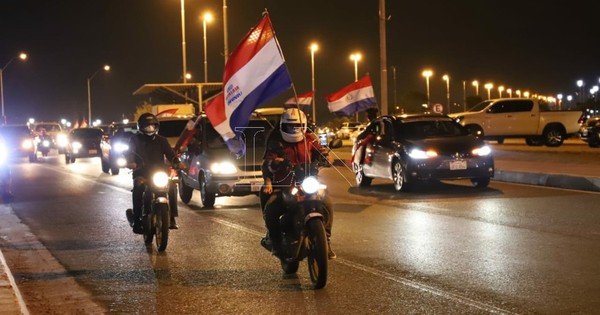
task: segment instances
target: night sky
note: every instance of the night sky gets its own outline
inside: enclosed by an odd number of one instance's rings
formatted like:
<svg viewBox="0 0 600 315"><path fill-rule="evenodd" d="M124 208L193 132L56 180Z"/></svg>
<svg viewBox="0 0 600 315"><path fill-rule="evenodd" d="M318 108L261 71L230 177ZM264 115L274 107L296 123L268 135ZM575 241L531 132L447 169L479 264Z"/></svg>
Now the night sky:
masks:
<svg viewBox="0 0 600 315"><path fill-rule="evenodd" d="M91 82L93 117L112 122L132 113L147 98L131 94L145 83L181 83L182 61L180 0L0 0L0 68L21 51L30 54L26 63L15 59L4 71L5 112L10 122L20 122L31 116L41 120L73 119L87 117L87 79L105 64L111 64L110 73L99 72ZM391 69L388 81L390 104L411 91L425 92L425 80L421 75L422 69L431 68L434 73L430 80L431 101L445 104L445 83L441 78L446 72L450 77L451 100L462 103L462 80L467 80L467 94L473 94L472 80L544 94L574 94L578 89L574 81L582 78L588 87L598 84L600 76L600 26L600 1L504 1L476 0L462 1L434 0L409 1L387 0L386 14L391 17L387 25L387 45L388 67L396 66L397 75L395 89ZM311 41L319 42L320 50L314 55L318 122L331 119L323 97L354 81L354 63L348 59L351 53L358 51L364 55L358 66L359 76L370 72L378 100L380 91L378 0L318 0L287 1L227 0L230 54L248 30L258 22L264 9L268 10L297 92L304 93L311 89L310 52L308 48ZM209 82L221 82L224 63L223 44L222 0L186 0L186 20L187 70L193 75L192 82L203 81L203 35L200 14L206 10L212 11L216 18L207 28ZM290 90L266 105L277 106L293 94ZM480 95L487 98L487 91L480 86Z"/></svg>

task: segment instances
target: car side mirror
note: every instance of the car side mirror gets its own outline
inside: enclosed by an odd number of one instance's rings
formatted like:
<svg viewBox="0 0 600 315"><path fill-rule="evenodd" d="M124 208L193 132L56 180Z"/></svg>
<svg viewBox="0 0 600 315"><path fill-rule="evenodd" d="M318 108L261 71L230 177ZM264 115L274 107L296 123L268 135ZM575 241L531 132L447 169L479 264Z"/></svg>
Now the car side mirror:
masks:
<svg viewBox="0 0 600 315"><path fill-rule="evenodd" d="M333 149L342 147L343 145L343 143L341 139L335 139L331 141L330 140L329 147Z"/></svg>

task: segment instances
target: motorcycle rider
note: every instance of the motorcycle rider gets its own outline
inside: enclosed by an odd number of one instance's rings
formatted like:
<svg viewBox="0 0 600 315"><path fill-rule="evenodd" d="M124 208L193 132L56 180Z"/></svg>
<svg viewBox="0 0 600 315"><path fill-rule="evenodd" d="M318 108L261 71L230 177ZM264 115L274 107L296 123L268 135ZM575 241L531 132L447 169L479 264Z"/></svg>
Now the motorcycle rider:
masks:
<svg viewBox="0 0 600 315"><path fill-rule="evenodd" d="M146 181L150 179L150 172L154 169L160 167L165 167L165 160L183 169L184 165L179 160L165 137L157 134L160 126L159 122L156 116L150 113L144 113L138 119L137 125L139 132L130 138L129 147L127 158L129 168L133 169L133 188L132 192L133 208L133 232L137 234L142 234L143 195ZM174 217L178 216L176 208L171 210L170 229L179 229Z"/></svg>
<svg viewBox="0 0 600 315"><path fill-rule="evenodd" d="M279 256L281 252L281 233L279 223L279 217L286 211L281 189L289 188L293 179L289 174L288 163L292 166L305 166L315 159L326 154L313 133L307 133L307 119L304 113L296 108L289 108L282 114L279 127L273 130L268 137L266 151L264 156L262 169L264 182L264 186L261 192L261 207L264 203L263 214L268 233L260 243L271 245L273 255ZM325 225L328 241L328 257L332 259L337 258L329 243L333 218L333 209L329 198L325 197L324 203L328 211L328 218Z"/></svg>

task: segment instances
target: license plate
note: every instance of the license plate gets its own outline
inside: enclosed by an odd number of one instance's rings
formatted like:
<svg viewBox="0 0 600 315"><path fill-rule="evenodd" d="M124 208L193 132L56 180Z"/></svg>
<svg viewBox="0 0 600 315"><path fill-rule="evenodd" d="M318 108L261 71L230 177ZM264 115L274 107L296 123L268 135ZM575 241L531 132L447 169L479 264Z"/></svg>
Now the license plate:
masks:
<svg viewBox="0 0 600 315"><path fill-rule="evenodd" d="M261 188L263 183L261 182L252 182L251 185L251 190L252 192L256 192L260 191Z"/></svg>
<svg viewBox="0 0 600 315"><path fill-rule="evenodd" d="M450 170L463 170L467 169L467 161L461 160L457 160L459 161L450 161L449 166Z"/></svg>
<svg viewBox="0 0 600 315"><path fill-rule="evenodd" d="M91 154L97 154L98 153L96 149L91 149L93 150L88 150L88 153Z"/></svg>

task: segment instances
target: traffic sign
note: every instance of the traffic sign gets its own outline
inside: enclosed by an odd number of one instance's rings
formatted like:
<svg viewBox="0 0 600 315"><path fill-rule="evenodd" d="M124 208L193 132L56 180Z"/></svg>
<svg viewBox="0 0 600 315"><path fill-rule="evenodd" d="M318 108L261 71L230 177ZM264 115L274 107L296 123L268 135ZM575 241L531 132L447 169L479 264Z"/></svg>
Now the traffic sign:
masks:
<svg viewBox="0 0 600 315"><path fill-rule="evenodd" d="M435 104L432 106L433 112L438 113L443 113L443 105L438 103L439 104Z"/></svg>

